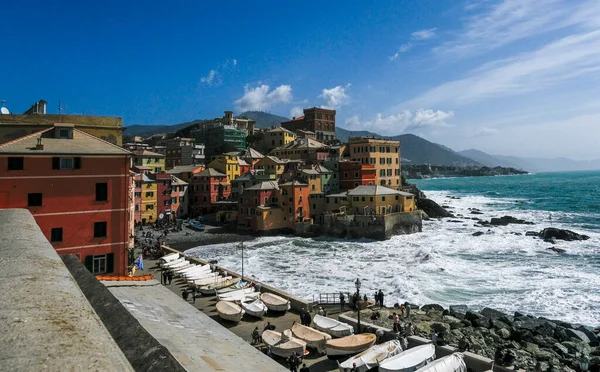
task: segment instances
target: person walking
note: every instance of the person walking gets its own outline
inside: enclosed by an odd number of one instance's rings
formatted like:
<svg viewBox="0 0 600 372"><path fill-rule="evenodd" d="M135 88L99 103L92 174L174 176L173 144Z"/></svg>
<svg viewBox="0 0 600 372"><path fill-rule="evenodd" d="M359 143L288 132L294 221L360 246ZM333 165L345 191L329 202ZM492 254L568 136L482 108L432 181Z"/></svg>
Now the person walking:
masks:
<svg viewBox="0 0 600 372"><path fill-rule="evenodd" d="M318 314L322 316L326 316L326 313L322 306L320 306L318 312Z"/></svg>
<svg viewBox="0 0 600 372"><path fill-rule="evenodd" d="M411 306L409 302L407 300L404 304L405 309L406 313L406 318L409 318L410 314Z"/></svg>
<svg viewBox="0 0 600 372"><path fill-rule="evenodd" d="M166 271L165 270L162 274L163 281L164 285L167 285L168 277L168 272Z"/></svg>
<svg viewBox="0 0 600 372"><path fill-rule="evenodd" d="M394 332L399 332L399 317L396 312L393 312L393 328Z"/></svg>
<svg viewBox="0 0 600 372"><path fill-rule="evenodd" d="M252 333L252 345L255 345L260 343L260 333L258 327L259 326L256 326Z"/></svg>
<svg viewBox="0 0 600 372"><path fill-rule="evenodd" d="M182 292L182 296L185 301L187 302L188 300L189 293L188 293L187 289L184 289Z"/></svg>
<svg viewBox="0 0 600 372"><path fill-rule="evenodd" d="M381 289L379 291L379 305L380 307L384 307L384 295Z"/></svg>
<svg viewBox="0 0 600 372"><path fill-rule="evenodd" d="M340 304L340 311L343 312L345 311L345 297L343 293L341 291L339 296Z"/></svg>
<svg viewBox="0 0 600 372"><path fill-rule="evenodd" d="M167 273L168 283L170 286L173 278L173 274L172 271L170 271Z"/></svg>
<svg viewBox="0 0 600 372"><path fill-rule="evenodd" d="M306 312L305 308L302 308L299 315L300 317L300 322L304 327L306 324Z"/></svg>
<svg viewBox="0 0 600 372"><path fill-rule="evenodd" d="M312 317L310 313L311 312L306 311L305 314L305 326L310 327L312 322Z"/></svg>

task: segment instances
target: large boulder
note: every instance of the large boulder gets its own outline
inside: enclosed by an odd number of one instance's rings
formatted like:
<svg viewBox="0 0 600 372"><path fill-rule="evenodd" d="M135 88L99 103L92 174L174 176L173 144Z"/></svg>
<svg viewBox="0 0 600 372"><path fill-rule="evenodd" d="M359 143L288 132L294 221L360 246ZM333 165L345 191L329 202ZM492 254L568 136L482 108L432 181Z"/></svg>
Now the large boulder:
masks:
<svg viewBox="0 0 600 372"><path fill-rule="evenodd" d="M500 226L505 226L509 224L525 224L532 225L535 223L527 221L510 216L502 216L504 217L497 218L493 218L489 221L491 225Z"/></svg>
<svg viewBox="0 0 600 372"><path fill-rule="evenodd" d="M599 341L596 335L593 331L586 327L582 325L579 326L575 329L583 333L587 336L590 341L590 345L593 346L597 346L599 345Z"/></svg>
<svg viewBox="0 0 600 372"><path fill-rule="evenodd" d="M437 218L454 217L452 213L449 212L434 201L430 199L426 198L417 198L417 204L418 208L422 209L430 218Z"/></svg>
<svg viewBox="0 0 600 372"><path fill-rule="evenodd" d="M426 312L431 310L443 312L444 310L444 309L441 305L437 304L427 304L423 306L419 309Z"/></svg>
<svg viewBox="0 0 600 372"><path fill-rule="evenodd" d="M575 341L582 341L590 344L590 340L584 332L578 330L572 329L565 329L566 333L566 335Z"/></svg>
<svg viewBox="0 0 600 372"><path fill-rule="evenodd" d="M453 316L449 315L445 315L444 317L443 315L443 321L449 324L450 328L453 329L463 328L464 326L461 320Z"/></svg>
<svg viewBox="0 0 600 372"><path fill-rule="evenodd" d="M450 305L449 307L450 315L455 316L464 317L464 316L468 310L468 309L467 305Z"/></svg>
<svg viewBox="0 0 600 372"><path fill-rule="evenodd" d="M553 348L553 350L562 356L568 356L569 352L569 349L565 346L557 342L558 343L554 343Z"/></svg>
<svg viewBox="0 0 600 372"><path fill-rule="evenodd" d="M502 312L491 308L487 308L487 307L483 309L479 312L479 313L484 316L491 319L498 320L503 316L506 315Z"/></svg>
<svg viewBox="0 0 600 372"><path fill-rule="evenodd" d="M579 234L569 230L560 229L551 227L552 228L545 228L539 233L539 237L545 240L553 238L559 240L573 241L582 240L588 240L590 236Z"/></svg>
<svg viewBox="0 0 600 372"><path fill-rule="evenodd" d="M496 332L502 339L508 340L510 338L511 334L511 333L508 329L504 328L500 329Z"/></svg>

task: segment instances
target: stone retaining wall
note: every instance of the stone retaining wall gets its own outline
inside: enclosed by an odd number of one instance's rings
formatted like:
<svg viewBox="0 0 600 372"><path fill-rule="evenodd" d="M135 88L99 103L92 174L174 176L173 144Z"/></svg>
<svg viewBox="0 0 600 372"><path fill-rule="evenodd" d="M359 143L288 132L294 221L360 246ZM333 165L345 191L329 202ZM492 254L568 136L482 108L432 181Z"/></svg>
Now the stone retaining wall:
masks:
<svg viewBox="0 0 600 372"><path fill-rule="evenodd" d="M414 212L394 213L383 215L361 215L331 214L324 215L322 225L311 225L311 231L316 234L325 235L330 235L354 239L365 238L380 240L385 240L390 238L394 235L414 233L422 231L422 214L419 210Z"/></svg>

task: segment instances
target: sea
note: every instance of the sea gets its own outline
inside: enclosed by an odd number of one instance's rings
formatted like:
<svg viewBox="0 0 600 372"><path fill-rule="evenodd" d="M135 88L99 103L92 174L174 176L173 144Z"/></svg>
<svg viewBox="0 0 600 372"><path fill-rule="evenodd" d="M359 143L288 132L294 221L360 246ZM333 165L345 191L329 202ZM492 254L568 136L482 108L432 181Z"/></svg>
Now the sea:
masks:
<svg viewBox="0 0 600 372"><path fill-rule="evenodd" d="M466 305L477 310L487 306L509 313L518 312L592 326L600 326L600 171L584 172L545 173L509 176L452 178L413 180L428 197L449 208L458 218L424 220L422 233L395 236L385 241L339 239L326 237L302 238L291 236L260 237L244 243L244 274L309 300L318 299L320 295L342 291L354 292L354 283L358 277L362 283L361 292L371 297L376 290L383 289L387 306L406 301L417 304ZM216 259L220 265L238 272L242 271L242 253L235 243L194 247L185 254L211 260ZM587 241L559 241L554 245L524 234L528 231L540 231L546 227L565 228L590 237ZM506 215L530 221L535 225L512 225L488 228L477 227L472 217L487 219ZM552 246L566 250L561 254L547 249ZM484 214L472 214L473 207ZM477 231L485 232L479 236L472 236Z"/></svg>

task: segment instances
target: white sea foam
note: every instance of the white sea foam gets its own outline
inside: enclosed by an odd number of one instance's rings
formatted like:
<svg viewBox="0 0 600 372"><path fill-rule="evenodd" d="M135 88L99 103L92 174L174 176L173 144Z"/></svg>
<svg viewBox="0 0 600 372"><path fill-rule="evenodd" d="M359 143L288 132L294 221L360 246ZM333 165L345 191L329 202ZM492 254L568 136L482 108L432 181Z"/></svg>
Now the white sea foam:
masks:
<svg viewBox="0 0 600 372"><path fill-rule="evenodd" d="M466 196L459 199L448 199L449 192L428 192L428 196L442 204L449 204L454 214L485 219L509 215L537 223L533 225L513 225L488 228L476 227L473 220L463 220L459 223L449 222L449 219L425 221L422 233L398 236L383 242L326 238L264 237L247 242L245 252L245 273L304 298L311 299L319 294L341 291L353 291L353 281L360 276L364 289L369 296L380 287L386 294L385 302L389 305L407 300L414 303L466 304L475 308L490 307L509 312L517 311L595 326L600 318L600 247L600 233L576 229L592 237L589 241L560 242L555 246L566 250L567 254L557 254L548 250L550 244L524 235L527 230L538 231L551 224L547 212L532 210L514 210L515 200L490 198L483 196ZM208 259L217 259L220 265L239 272L241 268L241 255L234 244L220 244L195 248L185 253ZM557 227L575 229L563 222L571 219L569 213L552 213L552 224ZM485 215L472 215L468 208L479 208ZM486 234L476 237L471 235L479 230Z"/></svg>

